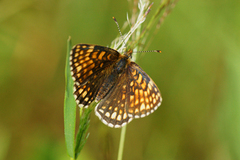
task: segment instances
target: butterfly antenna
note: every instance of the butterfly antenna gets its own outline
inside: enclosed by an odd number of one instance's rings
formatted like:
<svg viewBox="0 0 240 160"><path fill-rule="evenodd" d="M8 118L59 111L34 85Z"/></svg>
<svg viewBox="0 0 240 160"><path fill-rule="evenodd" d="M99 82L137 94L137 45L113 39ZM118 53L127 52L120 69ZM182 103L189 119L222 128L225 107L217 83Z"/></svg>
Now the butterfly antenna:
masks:
<svg viewBox="0 0 240 160"><path fill-rule="evenodd" d="M138 51L133 53L137 53L150 52L154 52L161 53L161 50L151 50L147 51Z"/></svg>
<svg viewBox="0 0 240 160"><path fill-rule="evenodd" d="M121 37L125 48L126 48L126 43L125 42L122 34L118 23L115 17L113 17L113 19L115 22L119 31Z"/></svg>

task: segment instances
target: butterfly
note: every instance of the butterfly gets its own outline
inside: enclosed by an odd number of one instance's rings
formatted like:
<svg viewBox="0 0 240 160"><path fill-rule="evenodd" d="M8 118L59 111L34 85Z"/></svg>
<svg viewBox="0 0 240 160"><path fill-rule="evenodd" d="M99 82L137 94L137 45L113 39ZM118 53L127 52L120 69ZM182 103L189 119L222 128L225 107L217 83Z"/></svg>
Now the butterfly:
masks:
<svg viewBox="0 0 240 160"><path fill-rule="evenodd" d="M104 124L114 128L119 128L127 124L135 118L142 118L152 113L160 106L162 99L159 89L152 79L141 69L141 67L131 60L132 50L127 51L126 53L122 54L115 50L104 46L85 44L77 44L72 49L70 53L70 63L71 73L74 83L74 96L77 104L81 107L88 107L94 100L98 103L95 108L95 113Z"/></svg>

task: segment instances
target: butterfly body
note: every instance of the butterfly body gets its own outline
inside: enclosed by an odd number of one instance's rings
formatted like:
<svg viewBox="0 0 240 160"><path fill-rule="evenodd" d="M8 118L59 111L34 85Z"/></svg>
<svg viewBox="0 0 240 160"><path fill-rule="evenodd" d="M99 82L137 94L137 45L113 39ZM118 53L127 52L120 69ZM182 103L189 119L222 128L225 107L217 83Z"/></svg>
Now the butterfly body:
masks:
<svg viewBox="0 0 240 160"><path fill-rule="evenodd" d="M95 100L98 102L99 101L105 97L111 90L116 84L119 76L123 73L126 68L127 64L130 63L130 60L128 56L124 55L120 55L120 57L118 61L107 69L109 73L106 73L106 75L107 75L102 84L102 85L99 90Z"/></svg>
<svg viewBox="0 0 240 160"><path fill-rule="evenodd" d="M111 127L121 127L129 122L134 118L139 118L151 114L161 103L162 99L159 90L156 85L148 75L135 63L130 59L132 53L131 49L123 55L113 49L106 47L95 45L83 44L79 44L74 46L70 54L70 61L71 71L74 82L74 94L76 101L79 106L84 106L86 107L94 101L100 101L95 108L95 114L99 117L102 122Z"/></svg>

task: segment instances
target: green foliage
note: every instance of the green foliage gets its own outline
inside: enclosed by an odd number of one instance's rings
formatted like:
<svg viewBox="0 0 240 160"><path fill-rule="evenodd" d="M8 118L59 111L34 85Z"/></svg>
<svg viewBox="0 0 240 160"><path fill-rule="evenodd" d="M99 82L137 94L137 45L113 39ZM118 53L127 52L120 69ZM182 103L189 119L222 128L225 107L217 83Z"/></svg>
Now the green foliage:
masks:
<svg viewBox="0 0 240 160"><path fill-rule="evenodd" d="M153 53L138 53L138 63L159 87L163 97L163 103L152 115L142 119L135 120L128 125L125 141L123 160L142 159L184 160L188 159L201 160L240 160L239 150L240 146L240 103L239 99L240 91L240 62L240 29L240 7L239 0L228 1L224 0L218 0L186 1L180 0L170 14L165 19L159 31L154 37L146 50L160 49L163 54ZM114 22L111 17L115 16L121 26L126 21L126 11L130 14L136 10L128 12L129 6L128 1L94 0L73 1L63 0L59 1L21 0L1 0L0 5L0 76L0 135L2 140L8 139L6 143L0 143L2 159L22 159L26 160L39 159L64 160L68 159L63 134L64 67L66 62L66 48L65 39L71 34L74 44L81 43L88 43L106 46L114 39L118 31ZM85 160L97 160L116 159L120 130L110 128L102 124L92 112L91 120L90 135L78 158ZM161 0L155 0L152 9L147 17L146 24L153 17ZM4 129L8 136L2 134ZM146 44L150 41L146 38ZM72 151L76 149L72 146Z"/></svg>
<svg viewBox="0 0 240 160"><path fill-rule="evenodd" d="M76 139L75 154L75 158L76 160L86 142L89 136L89 133L87 133L88 129L90 125L90 117L89 117L92 110L93 110L93 106L97 105L94 103L92 103L87 109L86 108L82 114L82 112L83 108L80 108L80 122L78 131Z"/></svg>
<svg viewBox="0 0 240 160"><path fill-rule="evenodd" d="M95 105L95 103L91 104L87 109L80 108L80 121L77 134L75 140L75 134L76 114L76 104L75 100L73 96L73 82L70 71L69 58L70 53L71 49L71 38L69 37L67 45L67 52L66 61L65 72L66 86L65 90L64 109L64 129L66 146L68 155L73 159L77 159L77 158L86 142L89 135L87 132L90 125L90 121L89 117L93 107L90 106Z"/></svg>

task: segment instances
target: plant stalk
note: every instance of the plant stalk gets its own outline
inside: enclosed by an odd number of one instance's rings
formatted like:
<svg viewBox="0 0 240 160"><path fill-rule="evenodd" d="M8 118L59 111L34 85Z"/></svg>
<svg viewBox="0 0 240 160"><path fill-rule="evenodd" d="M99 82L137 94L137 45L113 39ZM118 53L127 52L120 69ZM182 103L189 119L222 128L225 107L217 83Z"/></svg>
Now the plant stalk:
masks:
<svg viewBox="0 0 240 160"><path fill-rule="evenodd" d="M126 131L127 125L126 125L122 127L121 132L120 141L119 145L118 156L117 160L122 160L123 155L123 151L125 138Z"/></svg>

